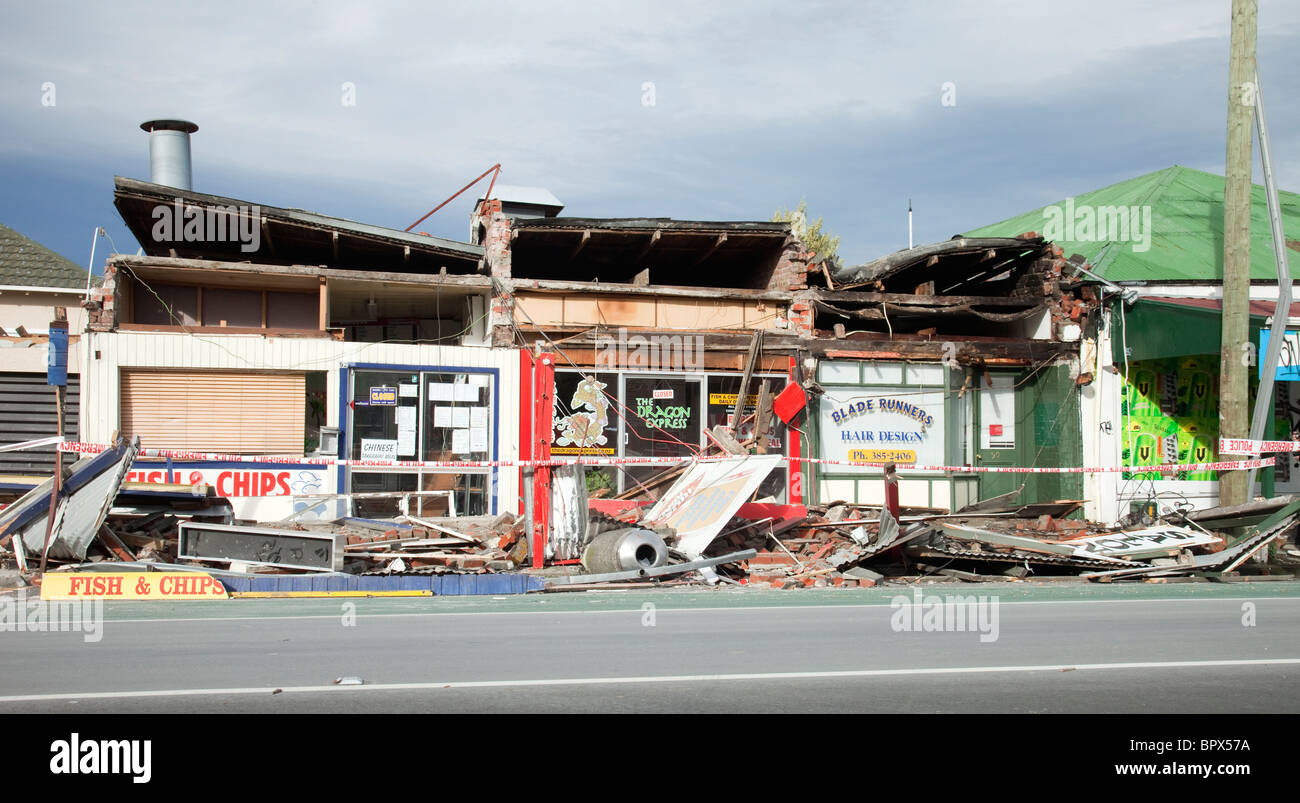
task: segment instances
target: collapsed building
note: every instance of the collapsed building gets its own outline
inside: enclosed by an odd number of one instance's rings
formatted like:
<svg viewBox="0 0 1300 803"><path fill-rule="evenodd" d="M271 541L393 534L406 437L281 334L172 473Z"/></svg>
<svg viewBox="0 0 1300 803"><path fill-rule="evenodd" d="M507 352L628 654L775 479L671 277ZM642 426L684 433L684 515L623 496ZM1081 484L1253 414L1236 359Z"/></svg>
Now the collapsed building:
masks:
<svg viewBox="0 0 1300 803"><path fill-rule="evenodd" d="M562 217L563 202L542 188L494 186L474 205L468 243L199 192L154 180L115 179L115 206L143 246L141 255L111 255L101 285L90 294L81 357L82 448L139 439L125 481L205 490L194 514L112 521L126 539L108 550L120 558L139 546L164 559L242 570L396 575L501 572L557 566L578 584L696 572L707 579L754 577L776 585L875 584L868 560L938 570L941 561L1054 571L1107 571L1118 557L1059 542L1112 534L1103 526L1060 521L1095 503L1086 484L1083 398L1097 382L1097 349L1109 326L1087 261L1031 230L1003 236L959 236L847 267L809 251L788 222ZM322 543L319 564L286 563L219 546L242 534L276 544ZM1142 543L1161 561L1223 543L1158 532ZM185 515L196 521L193 542L183 537Z"/></svg>

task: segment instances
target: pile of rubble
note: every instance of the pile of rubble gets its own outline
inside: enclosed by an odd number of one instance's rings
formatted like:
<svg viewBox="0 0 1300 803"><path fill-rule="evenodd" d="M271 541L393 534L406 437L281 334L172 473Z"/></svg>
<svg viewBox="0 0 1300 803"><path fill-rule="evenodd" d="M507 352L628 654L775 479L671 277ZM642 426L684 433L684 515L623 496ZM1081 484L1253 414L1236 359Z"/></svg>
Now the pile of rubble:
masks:
<svg viewBox="0 0 1300 803"><path fill-rule="evenodd" d="M25 493L10 496L0 513L0 566L11 565L30 577L41 571L123 569L198 569L226 577L237 575L345 574L355 576L392 576L513 573L529 559L525 520L509 514L493 517L423 518L406 515L380 520L344 516L333 520L297 520L258 524L236 522L229 500L215 496L211 486L123 482L139 446L119 438L113 448L67 467L56 485L53 478L37 483Z"/></svg>
<svg viewBox="0 0 1300 803"><path fill-rule="evenodd" d="M972 582L1070 576L1106 582L1131 578L1160 581L1195 575L1222 577L1237 570L1254 554L1291 533L1300 517L1300 498L1281 497L1240 506L1168 516L1122 530L1068 518L1083 506L1080 500L1023 504L1017 491L955 511L900 507L893 468L885 469L883 505L834 504L818 507L749 501L781 457L750 455L687 463L667 471L654 499L587 499L581 465L558 467L552 476L551 520L540 523L528 516L424 517L403 513L384 520L343 515L326 521L296 514L278 523L236 523L230 503L205 486L169 486L122 483L139 445L119 441L112 450L75 463L55 486L52 477L0 510L0 569L11 563L30 576L41 564L51 570L201 570L221 578L322 576L342 588L381 589L387 578L442 587L438 576L514 575L501 583L524 590L570 590L631 584L728 584L786 589L871 586L930 578Z"/></svg>
<svg viewBox="0 0 1300 803"><path fill-rule="evenodd" d="M970 582L1055 578L1084 578L1102 583L1130 578L1161 582L1194 576L1229 579L1250 557L1295 531L1300 515L1300 498L1279 497L1242 506L1176 514L1128 528L1108 527L1067 517L1082 508L1082 500L1021 504L1016 500L1022 489L948 514L946 510L905 508L893 505L859 506L837 503L819 508L756 503L741 504L699 556L714 561L715 571L698 571L689 560L691 555L660 510L662 502L622 512L627 537L637 533L645 540L661 539L664 553L680 561L643 559L640 580L672 574L708 583L722 582L774 588L872 587L887 582L914 582L925 577ZM630 555L621 566L628 574L610 580L636 579L637 560ZM598 584L607 578L578 575L564 579L573 584ZM674 514L681 520L693 520L689 500ZM589 545L583 552L583 565L593 571ZM1273 572L1271 579L1290 579L1288 572Z"/></svg>

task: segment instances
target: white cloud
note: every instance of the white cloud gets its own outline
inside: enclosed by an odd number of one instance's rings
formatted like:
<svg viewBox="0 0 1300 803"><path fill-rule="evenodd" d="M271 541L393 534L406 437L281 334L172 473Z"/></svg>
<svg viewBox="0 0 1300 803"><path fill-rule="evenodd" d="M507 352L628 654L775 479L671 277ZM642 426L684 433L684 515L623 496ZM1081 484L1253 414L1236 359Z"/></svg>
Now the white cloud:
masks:
<svg viewBox="0 0 1300 803"><path fill-rule="evenodd" d="M40 4L13 11L0 36L0 122L7 132L0 154L96 156L124 174L147 178L146 138L136 126L150 117L177 114L201 125L194 141L196 188L241 195L232 177L257 176L287 189L265 202L297 203L297 181L368 195L419 215L497 160L505 166L504 182L546 185L562 197L608 197L611 189L654 196L712 192L720 209L738 203L727 191L727 175L754 169L714 159L730 143L749 144L776 129L796 132L775 160L791 161L817 147L828 127L865 131L862 149L845 159L870 159L872 132L897 132L937 110L943 81L956 83L959 113L1020 103L1027 116L1043 105L1065 104L1083 87L1114 84L1113 66L1146 54L1220 39L1226 54L1227 4L1219 0L1155 4L1108 0L1066 8L1056 3L703 3L678 1L649 4L240 2L192 5L157 3ZM1265 0L1260 35L1294 36L1300 9ZM1138 110L1163 88L1135 74L1126 88L1130 106ZM58 107L41 108L38 89L44 80L57 83ZM656 83L657 105L646 109L640 102L643 81ZM345 80L356 85L356 108L339 103ZM965 136L960 117L952 117L954 142Z"/></svg>

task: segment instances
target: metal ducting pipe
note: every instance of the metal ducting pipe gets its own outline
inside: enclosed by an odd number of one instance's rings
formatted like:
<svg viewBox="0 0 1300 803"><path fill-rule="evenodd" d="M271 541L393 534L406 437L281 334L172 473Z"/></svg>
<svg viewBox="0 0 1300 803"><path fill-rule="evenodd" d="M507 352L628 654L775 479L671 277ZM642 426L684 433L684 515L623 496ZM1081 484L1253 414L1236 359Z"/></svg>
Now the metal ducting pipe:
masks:
<svg viewBox="0 0 1300 803"><path fill-rule="evenodd" d="M192 176L190 142L190 134L198 130L198 126L192 122L176 119L158 119L141 123L141 129L150 133L150 182L186 191L192 190Z"/></svg>
<svg viewBox="0 0 1300 803"><path fill-rule="evenodd" d="M604 532L595 536L585 549L582 556L582 565L591 573L608 573L649 569L666 565L668 558L668 550L662 537L653 531L635 528Z"/></svg>

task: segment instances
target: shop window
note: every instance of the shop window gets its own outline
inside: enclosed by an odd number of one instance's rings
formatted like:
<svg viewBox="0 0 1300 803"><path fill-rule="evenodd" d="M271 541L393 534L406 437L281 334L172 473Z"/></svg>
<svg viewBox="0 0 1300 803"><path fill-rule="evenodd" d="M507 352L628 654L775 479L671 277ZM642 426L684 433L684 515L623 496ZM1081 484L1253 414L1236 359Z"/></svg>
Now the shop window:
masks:
<svg viewBox="0 0 1300 803"><path fill-rule="evenodd" d="M553 424L554 428L550 452L555 456L588 456L615 457L619 452L619 416L622 411L618 375L605 373L583 374L573 371L556 371L555 378ZM612 496L618 493L618 470L611 466L591 466L586 471L588 493Z"/></svg>
<svg viewBox="0 0 1300 803"><path fill-rule="evenodd" d="M730 427L735 417L741 377L713 375L708 378L707 416L706 425L710 431L717 426ZM744 443L754 438L757 423L756 418L744 423L744 416L755 416L757 410L758 392L763 381L768 381L773 396L784 387L786 377L770 377L756 376L751 381L741 413L742 423L738 431L738 440ZM783 463L773 470L760 486L757 493L758 498L774 497L778 502L784 502L786 498L788 467ZM787 427L777 416L771 415L764 445L768 454L786 454Z"/></svg>
<svg viewBox="0 0 1300 803"><path fill-rule="evenodd" d="M480 373L358 370L352 371L352 406L348 451L353 459L447 461L490 460L493 453L494 406L492 376ZM492 512L489 477L491 469L466 469L426 467L404 471L357 469L352 470L352 492L359 493L364 486L379 484L384 492L413 491L447 491L455 495L454 512L458 515L480 515ZM417 515L447 515L454 508L445 495L412 497L410 510ZM396 516L396 497L379 506Z"/></svg>

